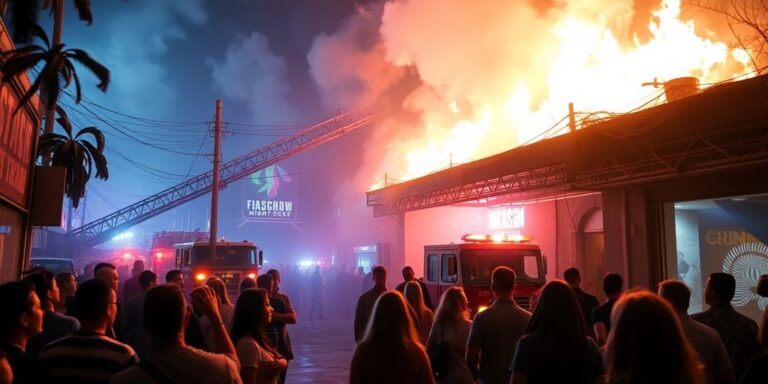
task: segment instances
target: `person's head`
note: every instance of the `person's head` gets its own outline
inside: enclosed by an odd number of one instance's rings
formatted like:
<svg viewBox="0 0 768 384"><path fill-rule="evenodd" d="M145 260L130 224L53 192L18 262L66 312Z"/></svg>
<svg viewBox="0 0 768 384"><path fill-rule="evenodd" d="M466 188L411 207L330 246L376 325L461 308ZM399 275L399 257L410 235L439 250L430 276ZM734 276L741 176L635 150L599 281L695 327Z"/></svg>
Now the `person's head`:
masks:
<svg viewBox="0 0 768 384"><path fill-rule="evenodd" d="M708 305L722 306L729 305L735 294L735 286L736 284L734 276L730 274L721 272L716 272L709 275L706 283L705 300Z"/></svg>
<svg viewBox="0 0 768 384"><path fill-rule="evenodd" d="M280 273L278 270L274 269L271 269L267 271L268 276L269 275L272 276L274 283L275 287L278 287L281 281L281 278Z"/></svg>
<svg viewBox="0 0 768 384"><path fill-rule="evenodd" d="M77 318L83 323L98 325L102 325L109 327L113 324L117 313L117 297L115 292L111 285L105 279L95 278L81 284L76 293L75 298L77 309Z"/></svg>
<svg viewBox="0 0 768 384"><path fill-rule="evenodd" d="M143 291L145 291L157 285L157 275L153 272L149 270L145 270L140 272L138 276L139 283Z"/></svg>
<svg viewBox="0 0 768 384"><path fill-rule="evenodd" d="M264 289L269 297L273 295L275 287L275 284L273 276L269 274L262 274L257 277L256 282L258 288Z"/></svg>
<svg viewBox="0 0 768 384"><path fill-rule="evenodd" d="M178 269L172 269L166 273L165 277L166 283L176 284L180 289L184 290L184 280L182 271Z"/></svg>
<svg viewBox="0 0 768 384"><path fill-rule="evenodd" d="M764 274L759 277L758 283L756 287L756 293L762 297L768 298L768 274Z"/></svg>
<svg viewBox="0 0 768 384"><path fill-rule="evenodd" d="M462 287L456 286L452 286L443 293L436 311L435 320L443 323L452 324L458 324L461 320L468 319L469 314L468 309L468 300Z"/></svg>
<svg viewBox="0 0 768 384"><path fill-rule="evenodd" d="M419 319L421 319L421 315L427 308L424 301L420 285L414 281L409 281L405 284L403 293L406 301L414 311Z"/></svg>
<svg viewBox="0 0 768 384"><path fill-rule="evenodd" d="M612 328L607 342L605 356L608 382L631 378L633 382L701 383L701 373L693 350L684 335L677 315L670 304L657 295L647 291L629 291L617 301L611 313Z"/></svg>
<svg viewBox="0 0 768 384"><path fill-rule="evenodd" d="M609 273L604 276L603 281L603 290L607 298L617 298L622 291L623 283L623 278L618 274L613 273Z"/></svg>
<svg viewBox="0 0 768 384"><path fill-rule="evenodd" d="M372 279L375 285L380 286L385 286L386 284L387 277L387 273L386 269L382 266L377 266L372 269Z"/></svg>
<svg viewBox="0 0 768 384"><path fill-rule="evenodd" d="M246 290L249 289L253 288L257 288L257 284L255 279L250 278L246 277L247 278L242 279L239 286L239 292L240 294Z"/></svg>
<svg viewBox="0 0 768 384"><path fill-rule="evenodd" d="M658 284L658 295L670 303L677 313L686 313L688 309L691 293L690 289L683 283L677 280L669 279Z"/></svg>
<svg viewBox="0 0 768 384"><path fill-rule="evenodd" d="M574 267L565 270L563 275L564 279L570 286L574 288L578 288L581 282L581 278L580 273L578 269Z"/></svg>
<svg viewBox="0 0 768 384"><path fill-rule="evenodd" d="M205 285L212 288L216 295L220 305L231 305L231 301L229 300L225 283L217 276L212 276L206 280Z"/></svg>
<svg viewBox="0 0 768 384"><path fill-rule="evenodd" d="M357 269L357 273L361 275L365 274L364 269L364 267L360 266L358 266Z"/></svg>
<svg viewBox="0 0 768 384"><path fill-rule="evenodd" d="M6 354L4 350L0 350L0 384L12 384L14 379L12 369L9 362Z"/></svg>
<svg viewBox="0 0 768 384"><path fill-rule="evenodd" d="M385 350L395 348L402 348L403 345L420 345L420 338L415 324L408 310L408 305L401 294L397 291L387 291L380 295L376 301L364 335L361 343L369 344L375 347L380 347Z"/></svg>
<svg viewBox="0 0 768 384"><path fill-rule="evenodd" d="M40 300L42 308L46 311L53 310L54 306L60 302L60 292L53 272L43 269L24 277L23 280L32 284L35 288L35 292Z"/></svg>
<svg viewBox="0 0 768 384"><path fill-rule="evenodd" d="M232 324L230 333L232 341L236 344L238 340L244 336L250 336L262 346L271 349L270 345L267 341L264 330L267 325L271 322L272 310L270 306L267 291L259 288L244 290L237 299L232 319Z"/></svg>
<svg viewBox="0 0 768 384"><path fill-rule="evenodd" d="M496 297L511 297L511 296L516 284L516 274L511 268L504 266L498 266L493 270L491 278L491 289Z"/></svg>
<svg viewBox="0 0 768 384"><path fill-rule="evenodd" d="M140 274L141 272L145 270L145 266L144 261L139 259L140 260L135 260L133 264L132 271L131 269L132 276L136 276Z"/></svg>
<svg viewBox="0 0 768 384"><path fill-rule="evenodd" d="M409 266L405 266L402 270L402 274L404 281L408 282L415 279L415 274L413 269Z"/></svg>
<svg viewBox="0 0 768 384"><path fill-rule="evenodd" d="M16 339L20 338L26 341L31 337L42 332L43 318L43 311L33 285L25 281L15 281L0 285L0 318L0 339L7 341L12 338Z"/></svg>
<svg viewBox="0 0 768 384"><path fill-rule="evenodd" d="M117 269L112 263L103 262L96 265L94 269L94 277L107 281L111 286L113 290L117 291L119 284L119 279Z"/></svg>
<svg viewBox="0 0 768 384"><path fill-rule="evenodd" d="M187 317L187 304L183 293L180 286L172 283L168 283L152 287L146 294L143 305L144 314L143 323L145 329L148 333L153 341L164 340L171 340L179 338L183 333L188 320Z"/></svg>
<svg viewBox="0 0 768 384"><path fill-rule="evenodd" d="M75 294L77 287L77 282L75 274L71 272L59 272L55 277L58 286L60 290L60 294L63 296L72 296Z"/></svg>

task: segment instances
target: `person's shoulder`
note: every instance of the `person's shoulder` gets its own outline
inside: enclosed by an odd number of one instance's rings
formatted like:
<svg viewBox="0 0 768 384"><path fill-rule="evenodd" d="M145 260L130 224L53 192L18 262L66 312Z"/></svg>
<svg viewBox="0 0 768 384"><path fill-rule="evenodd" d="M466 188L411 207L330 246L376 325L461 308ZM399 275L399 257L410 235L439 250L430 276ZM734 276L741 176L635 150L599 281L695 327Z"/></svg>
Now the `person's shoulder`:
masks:
<svg viewBox="0 0 768 384"><path fill-rule="evenodd" d="M152 382L151 379L140 366L132 366L120 372L115 374L111 379L109 384L124 384L143 383Z"/></svg>
<svg viewBox="0 0 768 384"><path fill-rule="evenodd" d="M758 328L757 322L754 320L734 310L732 316L737 319L738 322L741 323L741 326L748 328L749 331L756 331Z"/></svg>
<svg viewBox="0 0 768 384"><path fill-rule="evenodd" d="M49 311L45 313L49 317L49 321L55 322L59 324L70 325L75 325L75 324L79 325L79 321L76 317L66 315L55 311Z"/></svg>

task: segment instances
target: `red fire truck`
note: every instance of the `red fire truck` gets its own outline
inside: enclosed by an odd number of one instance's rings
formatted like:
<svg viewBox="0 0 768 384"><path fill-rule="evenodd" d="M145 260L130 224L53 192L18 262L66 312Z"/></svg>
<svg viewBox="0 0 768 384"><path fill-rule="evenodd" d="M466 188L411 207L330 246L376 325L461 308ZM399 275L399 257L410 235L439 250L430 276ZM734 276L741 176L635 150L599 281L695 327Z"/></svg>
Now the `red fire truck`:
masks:
<svg viewBox="0 0 768 384"><path fill-rule="evenodd" d="M263 261L262 251L253 243L245 241L241 242L233 242L219 241L216 246L216 254L211 258L210 241L197 241L175 245L175 267L183 272L185 281L185 287L189 290L201 285L211 276L217 276L223 280L230 295L236 295L239 290L239 285L243 278L257 278L258 270Z"/></svg>
<svg viewBox="0 0 768 384"><path fill-rule="evenodd" d="M530 239L522 236L510 235L463 235L462 243L441 245L428 245L424 247L424 261L425 281L433 303L438 303L441 294L452 286L460 286L464 288L473 315L489 306L493 298L490 288L492 270L499 266L507 266L514 270L517 276L517 283L514 293L514 298L518 305L528 310L532 310L539 295L539 291L546 284L546 260L538 246L529 243Z"/></svg>
<svg viewBox="0 0 768 384"><path fill-rule="evenodd" d="M177 244L205 240L209 239L209 233L200 231L163 231L158 232L153 235L151 252L149 253L150 261L149 267L163 280L163 276L170 270L175 268L175 256L174 245Z"/></svg>

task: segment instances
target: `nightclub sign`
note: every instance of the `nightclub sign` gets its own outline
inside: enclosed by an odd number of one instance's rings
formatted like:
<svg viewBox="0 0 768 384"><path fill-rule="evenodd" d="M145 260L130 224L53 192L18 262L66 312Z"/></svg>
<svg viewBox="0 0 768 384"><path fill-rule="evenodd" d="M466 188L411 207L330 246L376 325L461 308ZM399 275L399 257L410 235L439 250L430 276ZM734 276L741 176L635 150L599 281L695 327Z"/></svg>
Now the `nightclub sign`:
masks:
<svg viewBox="0 0 768 384"><path fill-rule="evenodd" d="M19 102L17 95L10 82L4 82L0 87L0 194L14 203L22 207L26 206L28 180L32 156L33 143L35 124L25 108L20 109L14 114Z"/></svg>
<svg viewBox="0 0 768 384"><path fill-rule="evenodd" d="M241 215L243 219L254 221L284 221L291 222L297 220L296 202L297 198L297 186L294 178L278 165L273 165L252 174L247 180L243 188L242 210Z"/></svg>

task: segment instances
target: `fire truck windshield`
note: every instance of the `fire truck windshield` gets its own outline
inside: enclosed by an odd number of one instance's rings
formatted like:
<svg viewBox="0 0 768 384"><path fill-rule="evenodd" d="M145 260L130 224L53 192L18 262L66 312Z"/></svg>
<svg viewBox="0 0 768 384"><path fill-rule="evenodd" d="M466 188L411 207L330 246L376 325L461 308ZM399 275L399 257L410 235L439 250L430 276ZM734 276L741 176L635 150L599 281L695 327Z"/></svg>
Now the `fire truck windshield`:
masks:
<svg viewBox="0 0 768 384"><path fill-rule="evenodd" d="M206 246L195 246L193 249L195 263L202 266L210 266L214 267L219 266L250 266L257 265L256 252L254 248L243 246L224 246L220 245L216 247L216 257L212 259L210 253L210 247Z"/></svg>
<svg viewBox="0 0 768 384"><path fill-rule="evenodd" d="M488 250L466 249L461 251L461 269L463 280L466 285L486 285L490 284L492 270L499 266L508 266L516 272L518 284L535 283L543 284L545 280L544 268L540 252L538 250L500 249Z"/></svg>

